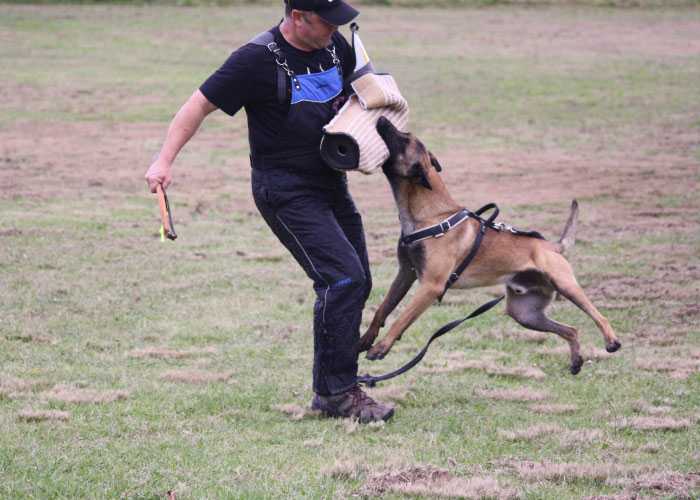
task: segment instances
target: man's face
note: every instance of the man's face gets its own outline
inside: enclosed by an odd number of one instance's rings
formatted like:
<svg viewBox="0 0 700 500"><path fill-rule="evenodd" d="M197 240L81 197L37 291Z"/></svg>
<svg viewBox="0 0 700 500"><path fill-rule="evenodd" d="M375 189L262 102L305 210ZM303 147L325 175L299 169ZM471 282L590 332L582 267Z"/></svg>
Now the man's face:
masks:
<svg viewBox="0 0 700 500"><path fill-rule="evenodd" d="M339 27L328 23L315 13L312 12L293 10L293 16L297 37L304 43L313 49L321 49L327 46L331 43L331 36Z"/></svg>

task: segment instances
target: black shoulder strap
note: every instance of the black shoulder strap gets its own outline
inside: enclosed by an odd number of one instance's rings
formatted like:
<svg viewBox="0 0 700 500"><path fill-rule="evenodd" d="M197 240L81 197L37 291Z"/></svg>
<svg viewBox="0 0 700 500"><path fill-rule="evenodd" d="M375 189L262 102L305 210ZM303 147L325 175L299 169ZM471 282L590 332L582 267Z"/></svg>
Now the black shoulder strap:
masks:
<svg viewBox="0 0 700 500"><path fill-rule="evenodd" d="M284 61L284 54L275 42L273 33L270 31L264 31L251 39L248 43L261 46L265 46L273 55L277 64L276 68L277 80L277 99L280 104L285 104L287 101L287 90L288 86L287 79L287 73L283 67L279 64L280 56Z"/></svg>

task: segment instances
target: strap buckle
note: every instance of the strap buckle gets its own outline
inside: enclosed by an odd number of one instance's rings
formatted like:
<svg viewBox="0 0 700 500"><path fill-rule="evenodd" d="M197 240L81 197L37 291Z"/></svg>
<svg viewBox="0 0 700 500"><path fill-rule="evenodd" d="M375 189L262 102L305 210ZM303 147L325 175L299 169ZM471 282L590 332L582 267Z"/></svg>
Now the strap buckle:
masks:
<svg viewBox="0 0 700 500"><path fill-rule="evenodd" d="M449 221L450 220L443 220L439 225L441 232L441 233L435 235L435 239L441 237L450 230L452 226Z"/></svg>

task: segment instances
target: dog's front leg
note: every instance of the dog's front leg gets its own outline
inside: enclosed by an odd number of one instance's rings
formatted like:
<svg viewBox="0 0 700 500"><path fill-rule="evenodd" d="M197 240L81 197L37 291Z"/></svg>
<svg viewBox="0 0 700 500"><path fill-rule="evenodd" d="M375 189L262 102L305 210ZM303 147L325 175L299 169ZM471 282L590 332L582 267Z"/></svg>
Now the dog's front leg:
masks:
<svg viewBox="0 0 700 500"><path fill-rule="evenodd" d="M383 359L388 353L396 340L400 339L403 333L430 305L434 303L442 292L444 287L444 281L432 281L421 283L415 295L406 309L392 325L386 336L377 344L372 347L367 354L367 359L372 360Z"/></svg>
<svg viewBox="0 0 700 500"><path fill-rule="evenodd" d="M407 264L401 263L398 273L391 285L389 290L385 298L380 305L373 318L369 327L358 343L358 352L362 352L370 349L379 332L380 328L383 327L386 319L396 307L406 294L416 280L416 272Z"/></svg>

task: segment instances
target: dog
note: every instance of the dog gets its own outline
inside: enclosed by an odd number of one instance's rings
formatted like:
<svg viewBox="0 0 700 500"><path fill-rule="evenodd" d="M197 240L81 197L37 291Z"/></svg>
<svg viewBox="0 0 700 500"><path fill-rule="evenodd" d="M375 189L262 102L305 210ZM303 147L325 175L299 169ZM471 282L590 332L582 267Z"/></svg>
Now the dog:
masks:
<svg viewBox="0 0 700 500"><path fill-rule="evenodd" d="M577 282L571 266L562 253L574 243L578 206L574 199L569 218L559 243L488 228L475 258L454 284L453 288L472 288L502 284L506 287L506 313L525 328L557 334L569 343L571 360L570 372L577 375L583 364L577 330L571 326L551 320L544 313L556 293L572 302L592 318L604 337L607 351L612 353L620 349L621 344L609 322L594 306ZM385 298L376 312L370 325L358 343L358 352L368 351L366 357L371 360L383 359L409 326L432 304L441 297L449 277L469 252L480 228L480 223L471 217L438 238L429 238L406 245L399 242L398 250L399 270ZM391 186L397 206L403 236L438 223L463 209L450 195L439 173L442 169L438 161L413 134L399 131L388 119L380 117L375 127L389 149L391 157L381 166ZM380 343L374 343L386 319L404 297L417 278L419 287L407 308L401 313Z"/></svg>

